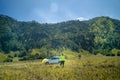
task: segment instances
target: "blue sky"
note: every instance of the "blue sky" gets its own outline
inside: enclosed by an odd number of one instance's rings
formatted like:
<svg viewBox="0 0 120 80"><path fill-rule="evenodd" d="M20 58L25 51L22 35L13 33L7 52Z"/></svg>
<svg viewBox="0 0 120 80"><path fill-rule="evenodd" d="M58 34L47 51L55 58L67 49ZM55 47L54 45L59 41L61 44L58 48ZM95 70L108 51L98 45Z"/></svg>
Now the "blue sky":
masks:
<svg viewBox="0 0 120 80"><path fill-rule="evenodd" d="M119 19L120 21L120 0L0 0L0 14L7 15L16 19L19 21L30 21L34 20L41 23L53 23L60 22L64 21L77 19L84 20L93 18L99 16L108 16L112 18Z"/></svg>

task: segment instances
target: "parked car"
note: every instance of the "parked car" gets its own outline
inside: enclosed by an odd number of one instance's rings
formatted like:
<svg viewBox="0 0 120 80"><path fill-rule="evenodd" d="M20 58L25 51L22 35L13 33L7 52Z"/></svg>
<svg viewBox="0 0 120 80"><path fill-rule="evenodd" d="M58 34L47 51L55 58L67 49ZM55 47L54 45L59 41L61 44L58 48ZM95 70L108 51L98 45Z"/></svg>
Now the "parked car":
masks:
<svg viewBox="0 0 120 80"><path fill-rule="evenodd" d="M47 64L59 64L60 62L60 56L56 56L52 57L52 58L47 60L46 63Z"/></svg>

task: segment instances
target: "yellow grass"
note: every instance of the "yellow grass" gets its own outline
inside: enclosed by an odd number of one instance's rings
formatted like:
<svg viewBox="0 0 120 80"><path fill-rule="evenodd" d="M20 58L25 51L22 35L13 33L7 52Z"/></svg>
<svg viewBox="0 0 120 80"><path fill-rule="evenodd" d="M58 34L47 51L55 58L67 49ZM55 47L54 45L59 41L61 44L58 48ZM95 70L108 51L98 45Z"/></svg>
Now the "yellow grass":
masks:
<svg viewBox="0 0 120 80"><path fill-rule="evenodd" d="M60 64L51 65L47 65L41 64L41 62L40 60L34 61L30 61L6 63L0 63L0 80L119 80L120 78L120 57L114 57L96 56L90 56L88 57L82 56L81 59L75 58L77 59L70 59L68 58L65 63L65 67L63 68L58 65Z"/></svg>

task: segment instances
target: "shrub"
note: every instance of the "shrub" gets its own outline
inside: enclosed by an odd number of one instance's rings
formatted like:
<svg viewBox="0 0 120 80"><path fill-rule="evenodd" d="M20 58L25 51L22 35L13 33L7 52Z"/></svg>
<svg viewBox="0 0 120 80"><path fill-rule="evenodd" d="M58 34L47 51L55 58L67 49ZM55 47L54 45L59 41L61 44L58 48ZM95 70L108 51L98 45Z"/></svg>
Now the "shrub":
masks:
<svg viewBox="0 0 120 80"><path fill-rule="evenodd" d="M79 54L78 56L79 60L81 58L81 54Z"/></svg>
<svg viewBox="0 0 120 80"><path fill-rule="evenodd" d="M110 56L112 54L106 54L106 56Z"/></svg>
<svg viewBox="0 0 120 80"><path fill-rule="evenodd" d="M120 56L120 53L117 53L117 56Z"/></svg>
<svg viewBox="0 0 120 80"><path fill-rule="evenodd" d="M5 61L4 59L4 62L12 62L13 60L13 59L8 57Z"/></svg>
<svg viewBox="0 0 120 80"><path fill-rule="evenodd" d="M113 55L114 53L117 57L118 53L120 53L120 50L115 48L114 47L111 51Z"/></svg>
<svg viewBox="0 0 120 80"><path fill-rule="evenodd" d="M111 54L111 56L115 56L115 54Z"/></svg>
<svg viewBox="0 0 120 80"><path fill-rule="evenodd" d="M105 55L107 56L114 56L116 55L112 53L108 53L108 54Z"/></svg>
<svg viewBox="0 0 120 80"><path fill-rule="evenodd" d="M7 57L5 54L1 53L0 54L0 62L3 62Z"/></svg>
<svg viewBox="0 0 120 80"><path fill-rule="evenodd" d="M22 51L18 56L19 57L23 57L27 55L27 52L26 51Z"/></svg>
<svg viewBox="0 0 120 80"><path fill-rule="evenodd" d="M13 56L12 55L8 55L8 58L13 58Z"/></svg>
<svg viewBox="0 0 120 80"><path fill-rule="evenodd" d="M18 60L21 61L28 60L28 56L25 56L21 58Z"/></svg>

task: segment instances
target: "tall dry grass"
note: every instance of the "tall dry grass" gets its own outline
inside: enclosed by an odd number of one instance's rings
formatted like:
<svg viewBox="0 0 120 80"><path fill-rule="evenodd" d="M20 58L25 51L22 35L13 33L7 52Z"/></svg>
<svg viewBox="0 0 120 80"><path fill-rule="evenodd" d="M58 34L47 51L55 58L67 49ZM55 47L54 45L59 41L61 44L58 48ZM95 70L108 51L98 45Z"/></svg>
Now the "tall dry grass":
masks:
<svg viewBox="0 0 120 80"><path fill-rule="evenodd" d="M65 67L63 68L58 65L59 64L51 65L45 65L40 63L42 62L38 61L27 61L23 62L5 63L0 63L0 80L119 80L120 78L120 57L112 57L96 56L92 56L86 57L82 56L81 59L67 59L65 63Z"/></svg>

